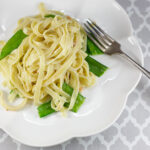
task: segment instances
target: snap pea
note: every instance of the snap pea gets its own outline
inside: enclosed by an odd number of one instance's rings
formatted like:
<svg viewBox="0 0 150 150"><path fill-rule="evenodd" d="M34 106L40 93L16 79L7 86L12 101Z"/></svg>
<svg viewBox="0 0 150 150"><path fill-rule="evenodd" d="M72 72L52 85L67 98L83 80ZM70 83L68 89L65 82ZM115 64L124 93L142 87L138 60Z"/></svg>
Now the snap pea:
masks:
<svg viewBox="0 0 150 150"><path fill-rule="evenodd" d="M9 55L12 51L18 48L21 43L22 43L23 39L27 37L26 33L25 35L22 29L21 29L17 31L8 41L2 49L1 53L0 54L0 60L4 58Z"/></svg>
<svg viewBox="0 0 150 150"><path fill-rule="evenodd" d="M55 15L51 14L48 14L43 17L48 18L50 18L48 17L55 18Z"/></svg>
<svg viewBox="0 0 150 150"><path fill-rule="evenodd" d="M51 99L50 101L42 104L36 109L38 109L38 113L40 117L41 118L51 114L57 111L55 111L55 110L51 108ZM78 95L75 103L72 110L70 111L74 112L77 112L82 104L84 103L85 97L84 97L79 93ZM70 95L71 96L73 92L73 88L68 85L69 84L64 83L62 87L63 91ZM64 105L66 108L69 107L69 103L65 103Z"/></svg>
<svg viewBox="0 0 150 150"><path fill-rule="evenodd" d="M53 113L56 112L55 110L51 108L51 101L44 103L40 105L37 109L38 109L38 113L40 117L41 118Z"/></svg>
<svg viewBox="0 0 150 150"><path fill-rule="evenodd" d="M104 73L108 68L108 67L102 64L91 57L89 56L88 55L85 59L87 62L89 66L89 70L97 76L99 77L103 75Z"/></svg>
<svg viewBox="0 0 150 150"><path fill-rule="evenodd" d="M78 95L76 99L76 101L71 111L76 112L78 111L81 106L84 102L85 101L85 97L83 96L79 93L78 94ZM73 92L73 88L67 84L65 82L62 87L63 91L64 91L71 96ZM69 103L65 103L64 105L65 107L69 107Z"/></svg>

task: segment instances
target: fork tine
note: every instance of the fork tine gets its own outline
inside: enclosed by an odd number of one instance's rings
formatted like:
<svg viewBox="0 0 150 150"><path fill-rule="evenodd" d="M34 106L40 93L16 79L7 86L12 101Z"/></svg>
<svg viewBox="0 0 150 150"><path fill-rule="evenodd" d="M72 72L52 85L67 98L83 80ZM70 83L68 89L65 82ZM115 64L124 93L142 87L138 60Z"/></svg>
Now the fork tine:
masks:
<svg viewBox="0 0 150 150"><path fill-rule="evenodd" d="M84 23L85 28L92 34L93 34L93 35L105 49L109 48L109 45L103 40L102 36L99 36L95 30L90 26L88 24Z"/></svg>
<svg viewBox="0 0 150 150"><path fill-rule="evenodd" d="M87 19L87 23L98 35L98 36L102 37L103 41L108 45L110 46L112 43L113 42L109 40L102 32L97 29L93 23L88 20Z"/></svg>
<svg viewBox="0 0 150 150"><path fill-rule="evenodd" d="M106 37L104 38L108 38L106 39L110 41L110 42L114 42L115 40L105 32L104 33L104 29L103 31L95 22L90 19L87 19L87 20L90 24L94 25L97 30L99 30L99 32L100 32Z"/></svg>
<svg viewBox="0 0 150 150"><path fill-rule="evenodd" d="M88 31L85 32L87 32L87 36L93 41L96 46L104 52L105 52L105 48L95 39L94 39Z"/></svg>

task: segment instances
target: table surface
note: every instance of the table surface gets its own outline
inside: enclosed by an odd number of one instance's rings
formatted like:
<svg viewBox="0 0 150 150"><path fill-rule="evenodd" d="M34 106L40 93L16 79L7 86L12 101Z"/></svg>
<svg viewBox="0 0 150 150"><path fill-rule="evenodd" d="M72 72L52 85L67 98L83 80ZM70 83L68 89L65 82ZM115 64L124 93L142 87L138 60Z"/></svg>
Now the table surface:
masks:
<svg viewBox="0 0 150 150"><path fill-rule="evenodd" d="M14 140L1 130L0 131L0 150L150 150L150 83L147 78L143 76L140 82L134 91L130 95L128 99L127 104L122 114L118 120L109 128L105 131L101 133L97 134L93 136L82 138L75 138L68 141L62 144L53 147L43 148L37 148L26 146ZM141 46L144 56L144 63L146 68L150 70L150 0L117 0L124 8L128 14L131 20L134 29L134 33L138 40Z"/></svg>

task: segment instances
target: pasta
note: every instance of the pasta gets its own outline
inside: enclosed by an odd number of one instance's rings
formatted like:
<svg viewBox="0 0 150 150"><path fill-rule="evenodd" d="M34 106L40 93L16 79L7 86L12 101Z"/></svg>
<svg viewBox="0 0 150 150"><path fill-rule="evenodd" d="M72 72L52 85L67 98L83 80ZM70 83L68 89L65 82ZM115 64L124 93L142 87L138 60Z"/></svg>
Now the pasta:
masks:
<svg viewBox="0 0 150 150"><path fill-rule="evenodd" d="M40 14L34 16L24 17L18 21L18 25L15 32L22 29L25 34L28 35L22 42L18 48L9 55L0 61L0 72L3 76L5 80L4 83L7 87L22 98L25 100L22 103L16 106L12 105L8 105L2 97L2 93L0 94L1 98L0 101L2 106L8 110L12 110L15 111L21 109L26 105L28 101L33 101L34 105L39 105L47 100L51 99L51 106L54 110L63 112L64 111L72 109L74 105L79 91L83 88L91 86L95 83L95 75L89 71L89 67L87 62L85 61L86 53L86 34L82 27L76 20L57 11L45 9L44 4L39 5ZM71 97L61 89L64 82L70 85L74 89L73 93ZM10 93L10 101L14 102L16 97ZM70 103L68 108L64 107L65 101ZM44 16L51 13L54 17L46 17ZM0 42L1 45L0 50L6 42Z"/></svg>

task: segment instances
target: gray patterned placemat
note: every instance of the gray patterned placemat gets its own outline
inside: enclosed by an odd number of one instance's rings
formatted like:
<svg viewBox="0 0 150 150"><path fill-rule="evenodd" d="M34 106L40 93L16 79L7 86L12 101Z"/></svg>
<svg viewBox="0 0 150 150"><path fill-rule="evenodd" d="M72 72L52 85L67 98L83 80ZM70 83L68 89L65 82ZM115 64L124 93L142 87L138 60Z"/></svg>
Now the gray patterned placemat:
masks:
<svg viewBox="0 0 150 150"><path fill-rule="evenodd" d="M110 128L103 132L99 134L93 136L82 138L75 138L64 143L53 147L45 148L35 148L26 146L10 138L7 134L0 130L0 150L150 150L150 83L147 78L143 76L140 82L135 90L131 94L128 99L127 104L121 116ZM138 40L140 44L143 51L144 57L145 67L150 70L150 0L117 0L125 9L129 15L133 25L134 29L134 33Z"/></svg>

